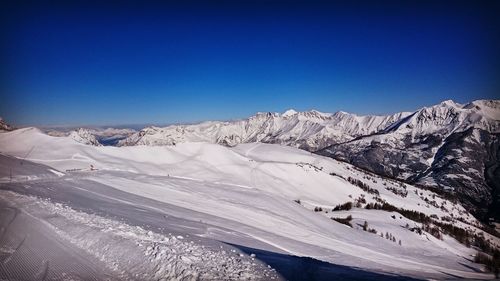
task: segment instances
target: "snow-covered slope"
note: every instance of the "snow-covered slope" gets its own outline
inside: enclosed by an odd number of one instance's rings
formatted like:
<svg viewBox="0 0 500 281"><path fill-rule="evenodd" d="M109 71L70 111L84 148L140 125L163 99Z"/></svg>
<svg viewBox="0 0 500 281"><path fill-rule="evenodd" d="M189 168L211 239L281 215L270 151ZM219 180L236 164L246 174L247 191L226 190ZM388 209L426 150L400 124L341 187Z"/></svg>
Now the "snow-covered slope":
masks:
<svg viewBox="0 0 500 281"><path fill-rule="evenodd" d="M90 189L86 196L93 196L103 191L105 186L130 194L119 202L141 197L188 210L169 215L206 224L197 235L241 245L298 256L307 256L331 263L373 271L429 278L444 278L450 275L471 278L486 278L470 260L476 250L466 247L447 235L441 241L425 231L420 234L411 230L423 227L421 223L409 220L397 212L364 209L370 203L385 202L396 207L421 212L440 222L451 222L479 233L477 221L459 204L448 201L429 191L361 171L351 165L294 148L275 144L252 143L229 147L207 143L180 143L175 146L98 147L80 144L69 138L52 137L30 128L0 134L0 146L5 153L21 157L34 147L27 160L45 164L61 171L85 169L93 165L98 171L77 172L78 178L64 177L61 183L51 182L48 186L74 186L79 182L78 190L98 184L104 187ZM349 211L331 211L336 205L351 202L360 207ZM348 227L331 219L349 215L353 216L353 227ZM360 225L365 222L378 233L365 232ZM380 237L380 233L397 238L398 242ZM357 179L366 185L363 189L351 180ZM496 244L499 239L485 235ZM34 187L44 183L33 183ZM314 208L322 208L314 213Z"/></svg>
<svg viewBox="0 0 500 281"><path fill-rule="evenodd" d="M338 112L334 114L318 112L314 110L306 112L297 112L293 110L288 110L284 113L259 113L247 119L228 122L217 122L211 121L193 125L174 125L162 128L156 127L148 127L118 143L125 146L136 145L173 145L184 142L207 142L233 146L239 143L260 142L284 144L313 151L324 147L330 144L347 141L359 136L373 133L383 129L407 116L406 112L385 116L359 116L343 112Z"/></svg>
<svg viewBox="0 0 500 281"><path fill-rule="evenodd" d="M382 175L455 192L468 209L484 220L493 217L500 220L500 214L494 211L496 188L495 182L500 182L500 171L495 171L499 165L496 154L500 129L500 100L479 100L466 104L460 104L448 100L436 105L422 108L412 113L404 112L386 116L359 116L341 111L333 114L315 111L301 112L289 110L282 114L276 113L259 113L245 120L226 122L208 122L192 125L175 125L162 128L156 127L148 127L119 142L119 145L173 145L186 142L204 142L215 143L231 146L241 143L261 142L282 144L300 148L351 163L357 166ZM461 164L443 166L443 159L453 159L453 155L463 155L470 154L475 163L464 158ZM462 141L460 136L470 129L476 130L474 135L482 135L478 143ZM475 158L470 152L476 149L481 158ZM454 179L471 179L463 183ZM440 148L452 148L446 151Z"/></svg>
<svg viewBox="0 0 500 281"><path fill-rule="evenodd" d="M500 100L479 100L463 105L448 100L441 103L430 107L425 107L417 111L407 118L396 124L387 130L388 131L402 135L410 135L413 141L417 137L433 134L437 134L446 136L454 132L464 131L472 127L481 129L493 133L500 132Z"/></svg>
<svg viewBox="0 0 500 281"><path fill-rule="evenodd" d="M206 142L234 146L241 143L250 143L257 142L281 144L300 148L351 163L357 166L381 175L454 192L458 195L464 205L485 221L491 216L500 220L500 215L495 209L495 194L500 195L496 183L500 181L499 158L496 154L500 129L500 100L479 100L464 105L448 100L436 105L420 109L412 113L404 112L386 116L360 116L339 111L333 114L314 111L300 112L288 110L282 114L276 113L259 113L247 119L227 122L210 121L192 125L174 125L166 127L147 127L138 132L131 130L80 130L71 133L71 137L80 143L96 145L100 144L125 146L146 145L152 146L173 145L189 142ZM461 160L452 160L460 156Z"/></svg>
<svg viewBox="0 0 500 281"><path fill-rule="evenodd" d="M464 105L458 104L452 101L445 101L435 106L423 108L419 110L384 130L374 135L365 136L348 142L333 145L318 152L320 154L336 158L385 176L394 177L434 187L455 191L466 205L482 218L488 211L488 206L497 200L492 198L494 186L488 183L486 168L498 166L498 136L500 132L500 100L480 100ZM500 173L492 171L490 182L500 182ZM458 177L463 180L457 181L451 180Z"/></svg>

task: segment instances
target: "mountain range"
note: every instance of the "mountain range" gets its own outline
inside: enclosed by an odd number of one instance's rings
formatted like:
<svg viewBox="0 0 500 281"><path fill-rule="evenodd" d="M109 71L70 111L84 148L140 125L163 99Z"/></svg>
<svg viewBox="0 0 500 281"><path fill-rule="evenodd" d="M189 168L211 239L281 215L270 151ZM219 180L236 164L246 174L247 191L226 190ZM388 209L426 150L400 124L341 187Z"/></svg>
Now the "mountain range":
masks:
<svg viewBox="0 0 500 281"><path fill-rule="evenodd" d="M15 272L18 280L38 279L42 271L50 279L75 271L71 258L78 257L78 272L88 272L86 266L97 269L93 277L118 276L116 280L127 280L126 276L142 276L146 279L185 279L218 280L222 279L279 280L310 280L319 274L326 280L346 279L379 280L448 279L454 277L484 279L488 277L479 262L491 267L499 255L498 211L499 175L499 101L483 100L464 104L447 101L415 111L383 116L360 116L343 112L332 113L287 111L283 113L260 113L243 120L145 128L141 130L105 128L14 129L2 121L0 137L0 208L4 211L0 224L5 239L1 239L0 256L6 257L0 272Z"/></svg>
<svg viewBox="0 0 500 281"><path fill-rule="evenodd" d="M165 127L147 127L118 142L119 146L144 145L172 145L185 142L208 142L231 146L241 143L261 142L292 146L347 162L364 169L386 177L395 178L441 191L458 198L470 211L483 220L490 218L500 219L499 209L500 173L499 164L500 100L477 100L464 105L448 100L433 106L422 108L413 112L403 112L382 116L371 115L361 116L341 111L334 113L324 113L314 110L303 112L288 110L282 114L273 112L259 113L247 119L226 122L210 121L192 125L173 125Z"/></svg>
<svg viewBox="0 0 500 281"><path fill-rule="evenodd" d="M209 142L232 146L242 143L258 142L283 144L300 148L310 151L316 151L334 143L346 142L357 137L378 132L403 119L411 113L404 112L386 116L360 116L340 111L334 114L321 112L314 110L303 112L297 112L293 110L288 110L282 114L270 112L260 112L248 119L222 122L216 121L210 121L192 125L173 125L161 128L152 126L145 128L118 143L123 146L138 145L172 145L183 142Z"/></svg>
<svg viewBox="0 0 500 281"><path fill-rule="evenodd" d="M431 107L425 107L409 115L401 121L374 134L360 137L346 142L332 144L316 153L338 159L383 176L400 179L410 183L436 189L458 198L466 208L484 221L490 218L499 219L500 163L499 145L500 127L500 102L482 100L463 105L447 101Z"/></svg>
<svg viewBox="0 0 500 281"><path fill-rule="evenodd" d="M360 168L388 178L393 178L434 190L458 199L471 212L483 221L490 219L500 220L499 202L500 198L500 151L499 147L500 125L500 100L478 100L465 104L461 104L448 100L435 105L419 109L413 112L403 112L387 115L372 115L362 116L341 111L334 113L324 113L315 110L300 112L290 109L283 113L260 112L246 119L231 121L208 121L197 124L183 125L172 125L164 127L149 126L139 131L109 128L99 130L82 128L62 134L84 144L99 145L136 146L140 145L153 146L174 145L189 142L204 142L220 144L231 147L241 143L261 142L291 146L350 163ZM50 135L59 135L54 131L50 131Z"/></svg>

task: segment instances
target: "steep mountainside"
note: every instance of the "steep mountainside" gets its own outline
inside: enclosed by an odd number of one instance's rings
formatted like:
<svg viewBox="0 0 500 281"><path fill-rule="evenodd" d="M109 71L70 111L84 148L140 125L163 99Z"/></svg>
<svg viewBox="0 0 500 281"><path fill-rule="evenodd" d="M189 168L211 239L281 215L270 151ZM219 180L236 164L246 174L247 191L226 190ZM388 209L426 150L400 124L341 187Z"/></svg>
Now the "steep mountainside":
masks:
<svg viewBox="0 0 500 281"><path fill-rule="evenodd" d="M492 215L498 219L498 201L493 199L497 193L495 183L500 182L498 170L498 135L500 131L500 101L477 101L464 105L457 104L451 101L446 101L440 104L419 110L394 125L379 133L343 143L333 145L318 152L319 154L346 161L364 169L386 176L405 180L415 183L447 190L457 195L464 204L478 216L486 219L487 214Z"/></svg>
<svg viewBox="0 0 500 281"><path fill-rule="evenodd" d="M480 129L470 128L464 132L460 132L452 134L444 141L444 145L439 149L431 166L426 172L416 175L413 181L417 183L429 186L438 186L452 190L457 194L459 194L462 202L469 210L475 210L475 213L486 219L490 217L499 218L499 211L500 174L499 133L492 134Z"/></svg>
<svg viewBox="0 0 500 281"><path fill-rule="evenodd" d="M97 146L101 146L101 145L97 139L94 134L93 134L87 129L83 128L79 128L79 129L72 131L69 133L69 137L78 142L84 144Z"/></svg>

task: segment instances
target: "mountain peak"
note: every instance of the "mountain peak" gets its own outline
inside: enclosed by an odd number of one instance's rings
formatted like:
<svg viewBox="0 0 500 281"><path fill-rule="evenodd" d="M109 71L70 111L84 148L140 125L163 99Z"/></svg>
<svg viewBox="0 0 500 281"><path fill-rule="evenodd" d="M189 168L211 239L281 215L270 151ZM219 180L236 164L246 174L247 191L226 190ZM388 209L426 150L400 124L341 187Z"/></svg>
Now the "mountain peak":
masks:
<svg viewBox="0 0 500 281"><path fill-rule="evenodd" d="M285 111L282 115L284 117L289 117L297 114L298 112L293 109L289 109Z"/></svg>
<svg viewBox="0 0 500 281"><path fill-rule="evenodd" d="M446 100L441 102L439 105L439 106L446 107L461 107L461 105L457 103L450 99L451 100Z"/></svg>
<svg viewBox="0 0 500 281"><path fill-rule="evenodd" d="M192 142L202 142L221 143L232 146L238 143L259 142L264 142L285 144L312 150L317 150L329 145L345 142L361 136L373 134L379 132L392 132L397 130L415 137L447 131L451 132L457 129L466 129L471 126L479 127L489 131L497 132L500 125L489 120L497 120L498 110L464 110L463 106L448 99L439 104L417 110L413 113L409 112L402 112L390 115L358 115L340 111L334 114L321 112L313 109L308 111L297 111L293 109L289 109L282 113L272 112L259 112L248 118L240 120L223 122L212 122L188 125L178 125L161 128L149 128L130 135L119 144L122 145L171 145L175 143ZM482 103L475 103L483 108L487 107ZM481 120L488 113L488 120ZM494 101L489 103L494 108Z"/></svg>
<svg viewBox="0 0 500 281"><path fill-rule="evenodd" d="M84 144L97 146L101 146L101 145L94 135L87 129L85 128L80 128L71 132L70 131L69 137L76 141L77 142Z"/></svg>
<svg viewBox="0 0 500 281"><path fill-rule="evenodd" d="M309 111L310 114L321 118L328 118L332 116L332 114L330 113L325 113L318 111L314 109L313 109Z"/></svg>
<svg viewBox="0 0 500 281"><path fill-rule="evenodd" d="M350 113L343 111L338 111L333 114L338 117L345 116L353 116L357 114Z"/></svg>

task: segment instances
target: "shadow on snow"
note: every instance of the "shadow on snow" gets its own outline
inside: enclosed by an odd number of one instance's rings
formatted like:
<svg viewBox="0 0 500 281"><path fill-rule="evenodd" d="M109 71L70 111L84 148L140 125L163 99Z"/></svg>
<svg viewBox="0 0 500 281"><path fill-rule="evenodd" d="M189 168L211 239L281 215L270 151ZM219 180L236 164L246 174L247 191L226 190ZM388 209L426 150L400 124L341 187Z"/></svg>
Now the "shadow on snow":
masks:
<svg viewBox="0 0 500 281"><path fill-rule="evenodd" d="M301 257L272 252L233 244L228 244L239 249L246 254L255 254L257 259L269 265L277 271L282 276L287 280L293 281L298 280L324 281L335 280L389 280L393 281L400 280L421 280L405 276L397 275L388 275L364 270L347 266L333 264L308 257Z"/></svg>

